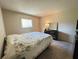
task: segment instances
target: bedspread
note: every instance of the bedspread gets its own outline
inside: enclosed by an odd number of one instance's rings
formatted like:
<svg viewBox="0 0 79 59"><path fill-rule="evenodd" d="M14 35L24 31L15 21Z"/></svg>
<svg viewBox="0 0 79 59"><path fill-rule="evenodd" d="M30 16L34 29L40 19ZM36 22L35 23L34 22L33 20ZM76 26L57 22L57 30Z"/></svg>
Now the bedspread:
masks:
<svg viewBox="0 0 79 59"><path fill-rule="evenodd" d="M15 53L12 53L16 55L21 55L25 52L27 51L31 51L33 47L34 48L36 45L41 44L39 43L45 39L45 38L50 37L51 37L51 39L53 38L49 35L41 32L31 32L31 33L17 34L15 34L7 36L7 46L8 44L7 49L5 52L5 54L9 54L8 51L9 53L9 48L13 48Z"/></svg>

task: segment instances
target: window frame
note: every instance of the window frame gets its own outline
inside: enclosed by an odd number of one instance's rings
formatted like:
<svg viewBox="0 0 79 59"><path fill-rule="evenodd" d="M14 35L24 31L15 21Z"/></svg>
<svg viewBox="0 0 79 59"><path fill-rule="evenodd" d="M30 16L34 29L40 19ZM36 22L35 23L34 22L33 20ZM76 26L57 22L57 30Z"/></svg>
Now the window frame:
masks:
<svg viewBox="0 0 79 59"><path fill-rule="evenodd" d="M21 28L32 28L33 27L33 22L32 19L28 19L28 18L21 18ZM26 21L30 22L29 23L24 25L24 23L27 23ZM25 21L23 24L23 21ZM29 26L28 24L30 24ZM26 26L25 25L26 25ZM28 26L27 25L28 25Z"/></svg>

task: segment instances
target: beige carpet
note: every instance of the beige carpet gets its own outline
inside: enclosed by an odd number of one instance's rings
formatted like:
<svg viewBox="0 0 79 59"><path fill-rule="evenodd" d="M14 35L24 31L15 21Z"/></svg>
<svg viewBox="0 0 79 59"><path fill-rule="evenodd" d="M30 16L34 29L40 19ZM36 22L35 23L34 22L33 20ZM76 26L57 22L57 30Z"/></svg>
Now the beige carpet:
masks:
<svg viewBox="0 0 79 59"><path fill-rule="evenodd" d="M37 59L73 59L73 44L61 41L54 41L54 39L47 49L36 58Z"/></svg>

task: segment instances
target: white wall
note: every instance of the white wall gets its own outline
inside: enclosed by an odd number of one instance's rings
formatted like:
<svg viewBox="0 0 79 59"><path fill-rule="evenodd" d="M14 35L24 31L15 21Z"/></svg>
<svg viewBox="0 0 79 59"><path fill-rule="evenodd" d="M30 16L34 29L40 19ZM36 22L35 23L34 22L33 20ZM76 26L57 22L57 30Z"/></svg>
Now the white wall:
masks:
<svg viewBox="0 0 79 59"><path fill-rule="evenodd" d="M1 8L0 9L0 59L1 57L2 48L4 37L5 37L5 33L3 21Z"/></svg>
<svg viewBox="0 0 79 59"><path fill-rule="evenodd" d="M41 19L41 27L42 25L41 30L44 31L45 24L48 23L53 23L58 22L59 24L59 28L58 29L60 33L59 34L59 39L70 42L74 42L75 36L76 25L77 17L77 12L78 14L77 9L67 9L69 10L65 10L54 13L52 15L46 16Z"/></svg>

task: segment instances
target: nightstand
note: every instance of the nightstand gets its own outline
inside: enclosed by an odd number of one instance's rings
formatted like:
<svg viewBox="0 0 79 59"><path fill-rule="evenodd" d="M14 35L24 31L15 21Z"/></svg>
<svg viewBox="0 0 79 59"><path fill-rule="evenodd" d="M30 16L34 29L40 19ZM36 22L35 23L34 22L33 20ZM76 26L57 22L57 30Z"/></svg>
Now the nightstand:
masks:
<svg viewBox="0 0 79 59"><path fill-rule="evenodd" d="M46 31L45 29L44 33L50 34L53 38L54 40L58 40L58 30L48 30Z"/></svg>

